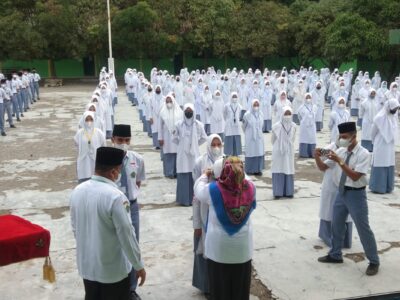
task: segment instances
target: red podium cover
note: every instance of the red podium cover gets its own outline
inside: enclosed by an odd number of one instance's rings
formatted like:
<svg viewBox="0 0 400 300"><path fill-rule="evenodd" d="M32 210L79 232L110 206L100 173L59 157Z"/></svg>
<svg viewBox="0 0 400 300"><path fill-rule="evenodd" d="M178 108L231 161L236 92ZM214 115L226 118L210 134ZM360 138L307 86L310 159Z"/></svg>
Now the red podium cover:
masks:
<svg viewBox="0 0 400 300"><path fill-rule="evenodd" d="M0 266L2 266L34 258L49 256L50 236L50 232L47 230L20 217L12 215L4 215L0 217Z"/></svg>

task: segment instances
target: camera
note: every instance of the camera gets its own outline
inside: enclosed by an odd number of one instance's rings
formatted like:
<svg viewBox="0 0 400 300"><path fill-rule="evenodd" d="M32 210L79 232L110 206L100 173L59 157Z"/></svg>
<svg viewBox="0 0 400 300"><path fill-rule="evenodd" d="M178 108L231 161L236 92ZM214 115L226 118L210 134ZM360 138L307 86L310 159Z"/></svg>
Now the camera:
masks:
<svg viewBox="0 0 400 300"><path fill-rule="evenodd" d="M327 149L322 149L320 150L321 156L328 156L330 154L331 150Z"/></svg>

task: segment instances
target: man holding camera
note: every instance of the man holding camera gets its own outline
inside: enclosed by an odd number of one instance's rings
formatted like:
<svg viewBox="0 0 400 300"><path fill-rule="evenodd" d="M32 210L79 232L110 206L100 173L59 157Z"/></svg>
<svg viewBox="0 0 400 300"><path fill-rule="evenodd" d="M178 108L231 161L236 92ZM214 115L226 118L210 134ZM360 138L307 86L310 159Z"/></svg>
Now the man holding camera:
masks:
<svg viewBox="0 0 400 300"><path fill-rule="evenodd" d="M315 158L318 167L322 172L330 168L334 168L334 173L333 180L338 187L338 191L333 209L332 230L332 245L328 255L319 258L318 261L322 263L343 263L342 254L342 247L345 236L345 230L346 220L349 214L352 218L355 224L367 258L370 262L366 272L368 276L377 275L379 268L379 259L377 251L377 247L374 235L369 225L367 200L365 187L369 184L366 177L370 164L370 153L358 143L357 138L356 124L353 122L347 122L338 125L339 133L339 148L336 152L330 151L324 155L327 159L323 161L322 156L321 149L316 149Z"/></svg>

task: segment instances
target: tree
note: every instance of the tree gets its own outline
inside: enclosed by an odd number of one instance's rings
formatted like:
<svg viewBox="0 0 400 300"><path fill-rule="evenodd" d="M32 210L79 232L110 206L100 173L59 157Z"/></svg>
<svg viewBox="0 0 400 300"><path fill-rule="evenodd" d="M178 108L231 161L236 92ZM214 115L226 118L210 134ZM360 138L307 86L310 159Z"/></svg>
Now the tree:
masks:
<svg viewBox="0 0 400 300"><path fill-rule="evenodd" d="M337 66L344 62L350 61L357 58L361 58L373 60L382 59L387 53L387 34L374 23L365 19L357 14L343 13L338 15L335 21L330 24L326 29L326 40L323 49L323 54L329 62L330 66Z"/></svg>

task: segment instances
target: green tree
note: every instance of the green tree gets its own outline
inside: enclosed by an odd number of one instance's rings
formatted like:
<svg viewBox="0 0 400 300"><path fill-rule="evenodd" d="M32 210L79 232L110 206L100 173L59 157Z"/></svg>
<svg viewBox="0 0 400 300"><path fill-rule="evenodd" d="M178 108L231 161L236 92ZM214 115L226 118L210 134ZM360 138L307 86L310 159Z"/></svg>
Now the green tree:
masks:
<svg viewBox="0 0 400 300"><path fill-rule="evenodd" d="M388 38L384 30L381 29L374 23L365 19L358 14L350 13L342 13L325 29L326 37L325 44L323 48L323 54L328 61L330 66L337 66L344 62L350 61L357 58L376 60L383 58L387 53L387 42Z"/></svg>

